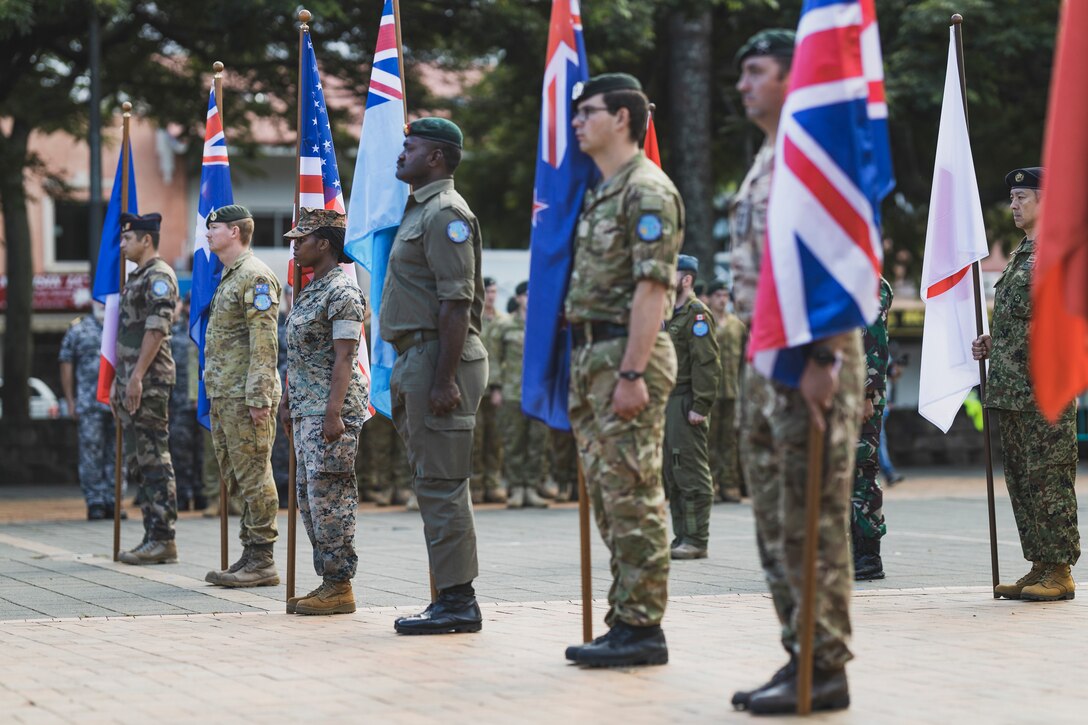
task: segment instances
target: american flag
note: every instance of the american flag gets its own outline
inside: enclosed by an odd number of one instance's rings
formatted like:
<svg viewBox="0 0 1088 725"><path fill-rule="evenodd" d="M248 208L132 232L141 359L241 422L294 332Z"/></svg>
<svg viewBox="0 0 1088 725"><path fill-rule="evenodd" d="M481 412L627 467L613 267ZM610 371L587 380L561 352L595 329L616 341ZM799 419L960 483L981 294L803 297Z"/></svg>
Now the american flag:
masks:
<svg viewBox="0 0 1088 725"><path fill-rule="evenodd" d="M298 207L332 209L345 214L345 207L332 139L331 126L320 80L315 53L309 31L305 31L301 83L303 105L300 115L302 122L300 133L300 177Z"/></svg>
<svg viewBox="0 0 1088 725"><path fill-rule="evenodd" d="M879 231L879 204L895 183L891 173L879 40L875 40L876 20L873 0L805 0L799 24L789 88L776 139L775 168L768 209L768 237L764 250L751 336L754 366L763 374L790 385L798 385L805 361L799 346L868 324L879 312L879 279L882 263L882 246Z"/></svg>

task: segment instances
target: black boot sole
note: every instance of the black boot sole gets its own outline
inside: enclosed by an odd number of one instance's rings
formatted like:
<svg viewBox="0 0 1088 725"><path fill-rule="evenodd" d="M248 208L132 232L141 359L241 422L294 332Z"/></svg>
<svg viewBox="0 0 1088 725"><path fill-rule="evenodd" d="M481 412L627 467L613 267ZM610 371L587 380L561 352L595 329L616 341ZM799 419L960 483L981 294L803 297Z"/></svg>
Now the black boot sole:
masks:
<svg viewBox="0 0 1088 725"><path fill-rule="evenodd" d="M583 657L574 660L576 664L589 668L617 668L666 665L668 662L668 653L664 653L624 660L619 659L601 658L594 658L592 657L588 660Z"/></svg>
<svg viewBox="0 0 1088 725"><path fill-rule="evenodd" d="M394 626L396 632L405 635L435 635L465 633L476 633L482 631L482 622L476 623L467 623L452 625L440 628L423 629L411 627L402 627L396 624Z"/></svg>
<svg viewBox="0 0 1088 725"><path fill-rule="evenodd" d="M842 697L823 702L814 702L812 705L812 712L819 712L837 710L848 709L850 704L850 699L848 694ZM748 708L752 715L772 715L795 714L797 710L795 703L793 706L788 708L779 708L761 710Z"/></svg>

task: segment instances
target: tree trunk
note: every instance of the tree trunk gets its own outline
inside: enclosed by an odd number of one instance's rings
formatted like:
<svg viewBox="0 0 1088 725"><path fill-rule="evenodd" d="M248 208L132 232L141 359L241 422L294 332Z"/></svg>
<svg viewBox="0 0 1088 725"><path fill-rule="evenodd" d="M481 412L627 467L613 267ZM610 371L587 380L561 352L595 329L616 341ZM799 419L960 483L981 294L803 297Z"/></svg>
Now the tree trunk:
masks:
<svg viewBox="0 0 1088 725"><path fill-rule="evenodd" d="M31 241L24 184L24 170L27 166L29 129L25 123L15 120L10 135L0 135L0 204L4 219L3 229L6 258L7 290L6 325L3 342L3 387L2 391L3 413L0 425L10 430L29 419L28 379L31 365L32 267Z"/></svg>
<svg viewBox="0 0 1088 725"><path fill-rule="evenodd" d="M712 18L710 9L687 13L677 10L669 17L670 119L670 174L679 189L686 208L686 224L683 252L697 257L700 262L700 280L710 280L714 273L713 256L719 249L712 236L714 222L712 164L711 104L713 91L711 61Z"/></svg>

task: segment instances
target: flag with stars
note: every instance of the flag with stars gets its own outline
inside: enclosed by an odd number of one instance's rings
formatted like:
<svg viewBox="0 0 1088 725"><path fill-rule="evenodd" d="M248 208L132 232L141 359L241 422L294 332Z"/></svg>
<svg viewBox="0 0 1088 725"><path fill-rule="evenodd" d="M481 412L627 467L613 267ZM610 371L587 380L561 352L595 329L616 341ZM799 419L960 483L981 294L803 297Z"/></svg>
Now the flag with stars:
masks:
<svg viewBox="0 0 1088 725"><path fill-rule="evenodd" d="M303 106L301 110L302 126L300 130L300 177L298 207L332 209L345 214L345 206L332 138L331 127L310 34L307 30L304 34L304 46L301 78Z"/></svg>

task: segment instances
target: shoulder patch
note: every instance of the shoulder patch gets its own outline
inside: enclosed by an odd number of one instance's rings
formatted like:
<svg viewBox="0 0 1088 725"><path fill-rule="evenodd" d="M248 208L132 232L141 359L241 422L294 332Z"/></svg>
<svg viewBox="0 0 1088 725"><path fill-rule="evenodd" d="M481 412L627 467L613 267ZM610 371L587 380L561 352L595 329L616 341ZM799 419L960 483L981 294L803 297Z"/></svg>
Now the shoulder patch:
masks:
<svg viewBox="0 0 1088 725"><path fill-rule="evenodd" d="M468 240L471 234L468 223L463 220L458 219L450 222L447 226L446 231L448 239L453 243L460 244Z"/></svg>
<svg viewBox="0 0 1088 725"><path fill-rule="evenodd" d="M254 308L260 311L265 311L269 309L272 303L270 295L266 292L262 292L258 291L254 298L253 303Z"/></svg>
<svg viewBox="0 0 1088 725"><path fill-rule="evenodd" d="M151 286L151 293L154 298L163 298L168 296L170 291L170 287L168 283L165 279L156 279Z"/></svg>
<svg viewBox="0 0 1088 725"><path fill-rule="evenodd" d="M643 211L663 211L665 207L664 199L660 194L654 193L643 193L639 200L639 208Z"/></svg>
<svg viewBox="0 0 1088 725"><path fill-rule="evenodd" d="M262 294L267 295L269 294L269 284L266 282L258 282L255 286L255 292L258 296Z"/></svg>
<svg viewBox="0 0 1088 725"><path fill-rule="evenodd" d="M639 219L637 229L637 233L640 240L644 242L655 242L661 239L663 231L663 226L659 215L651 213L647 213L642 215Z"/></svg>
<svg viewBox="0 0 1088 725"><path fill-rule="evenodd" d="M703 337L707 335L709 331L709 324L704 320L702 315L698 315L697 319L692 328L692 333L697 337Z"/></svg>

